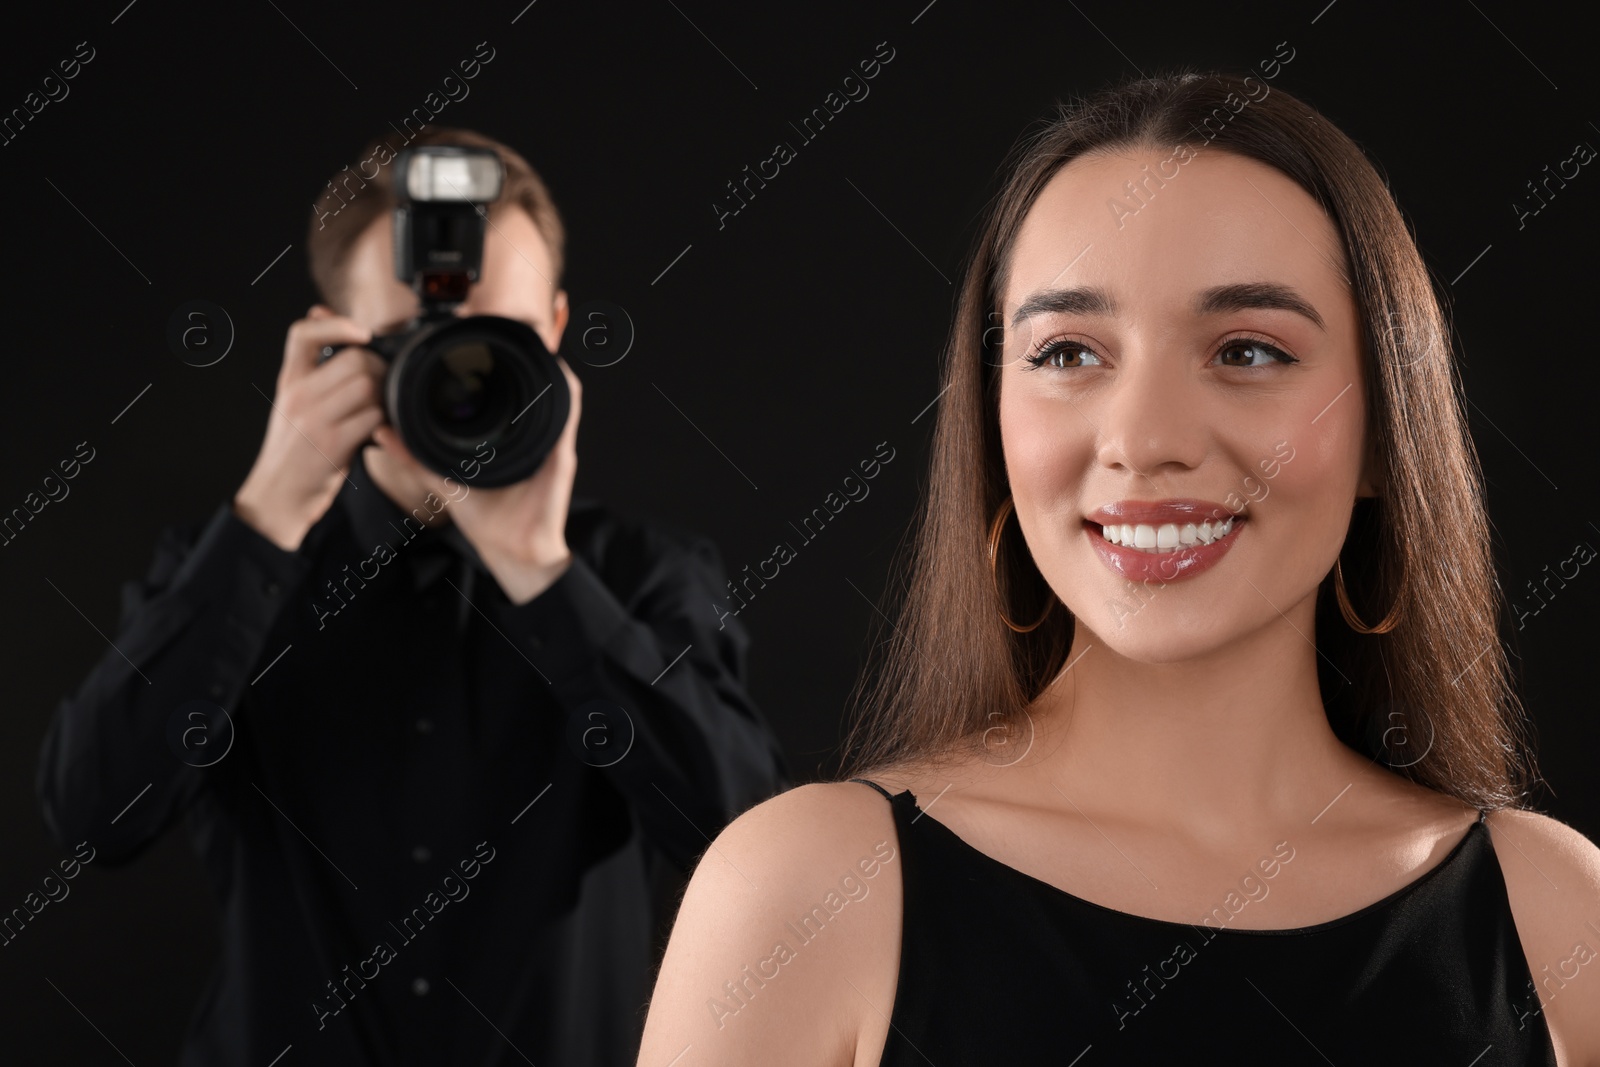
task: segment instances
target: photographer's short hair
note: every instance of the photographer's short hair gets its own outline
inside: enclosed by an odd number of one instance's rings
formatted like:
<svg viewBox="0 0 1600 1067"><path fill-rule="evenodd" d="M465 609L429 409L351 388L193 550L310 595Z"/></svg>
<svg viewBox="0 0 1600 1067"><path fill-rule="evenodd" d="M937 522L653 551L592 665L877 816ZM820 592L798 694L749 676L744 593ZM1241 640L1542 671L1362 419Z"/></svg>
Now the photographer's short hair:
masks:
<svg viewBox="0 0 1600 1067"><path fill-rule="evenodd" d="M404 148L422 144L490 148L498 154L506 171L501 194L490 206L491 220L507 207L519 206L529 215L550 249L553 264L552 285L559 290L564 263L564 229L560 214L541 177L521 155L507 145L469 129L430 125L408 140L395 133L370 139L355 162L335 173L312 206L307 245L310 274L323 302L341 314L349 311L344 292L344 265L353 243L375 220L388 215L395 208L393 155Z"/></svg>

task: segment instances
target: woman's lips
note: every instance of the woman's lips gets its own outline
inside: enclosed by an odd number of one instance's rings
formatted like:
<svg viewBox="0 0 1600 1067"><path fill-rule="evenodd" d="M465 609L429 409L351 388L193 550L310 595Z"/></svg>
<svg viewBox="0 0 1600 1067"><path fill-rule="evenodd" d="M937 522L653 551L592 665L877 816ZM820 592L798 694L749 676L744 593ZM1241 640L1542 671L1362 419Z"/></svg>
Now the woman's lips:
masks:
<svg viewBox="0 0 1600 1067"><path fill-rule="evenodd" d="M1097 508L1085 514L1088 519L1097 523L1149 524L1219 522L1236 513L1221 503L1197 498L1173 498L1162 500L1119 500Z"/></svg>
<svg viewBox="0 0 1600 1067"><path fill-rule="evenodd" d="M1198 575L1218 562L1226 554L1246 523L1245 517L1214 501L1200 498L1172 498L1161 500L1118 500L1088 512L1084 527L1097 554L1109 569L1128 580L1162 583ZM1112 542L1130 540L1117 535L1108 540L1101 531L1109 524L1135 537L1130 545ZM1222 523L1228 523L1229 533L1216 538L1210 530ZM1158 546L1171 551L1147 551Z"/></svg>

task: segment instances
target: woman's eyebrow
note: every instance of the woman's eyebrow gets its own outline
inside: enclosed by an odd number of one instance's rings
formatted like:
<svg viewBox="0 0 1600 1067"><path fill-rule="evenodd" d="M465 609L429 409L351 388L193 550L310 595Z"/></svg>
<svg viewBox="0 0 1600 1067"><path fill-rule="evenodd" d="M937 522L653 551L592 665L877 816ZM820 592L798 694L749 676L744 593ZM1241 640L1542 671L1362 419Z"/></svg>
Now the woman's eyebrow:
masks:
<svg viewBox="0 0 1600 1067"><path fill-rule="evenodd" d="M1219 286L1201 291L1196 300L1197 313L1203 315L1253 309L1287 310L1304 316L1326 333L1326 328L1323 319L1313 306L1294 289L1277 283L1255 282Z"/></svg>
<svg viewBox="0 0 1600 1067"><path fill-rule="evenodd" d="M1223 285L1201 291L1196 300L1196 311L1203 315L1253 309L1287 310L1302 315L1326 332L1324 320L1312 305L1293 288L1278 283L1254 282ZM1013 329L1031 316L1041 314L1068 314L1113 315L1117 306L1108 291L1093 287L1075 287L1063 289L1045 289L1033 293L1018 307L1011 324Z"/></svg>

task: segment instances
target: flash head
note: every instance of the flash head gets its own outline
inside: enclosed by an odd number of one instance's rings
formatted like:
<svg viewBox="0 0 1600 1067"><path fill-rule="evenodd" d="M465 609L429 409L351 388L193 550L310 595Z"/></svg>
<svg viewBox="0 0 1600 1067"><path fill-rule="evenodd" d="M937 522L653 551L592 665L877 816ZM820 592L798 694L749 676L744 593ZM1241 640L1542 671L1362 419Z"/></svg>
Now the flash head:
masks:
<svg viewBox="0 0 1600 1067"><path fill-rule="evenodd" d="M403 149L396 157L397 189L393 225L396 278L417 292L422 302L422 318L445 312L466 299L468 290L480 277L487 205L499 197L505 172L497 153L490 149L437 145Z"/></svg>
<svg viewBox="0 0 1600 1067"><path fill-rule="evenodd" d="M499 197L504 177L504 168L497 154L493 150L451 146L424 146L404 150L398 154L396 162L401 169L400 201L459 201L477 204L491 203Z"/></svg>

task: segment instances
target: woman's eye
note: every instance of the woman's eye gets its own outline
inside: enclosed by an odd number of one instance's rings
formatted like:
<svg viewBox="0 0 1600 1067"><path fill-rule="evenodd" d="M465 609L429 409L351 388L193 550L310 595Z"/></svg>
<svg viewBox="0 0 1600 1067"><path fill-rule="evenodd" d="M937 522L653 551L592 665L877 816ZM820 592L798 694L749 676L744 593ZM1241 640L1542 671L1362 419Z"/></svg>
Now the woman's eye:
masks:
<svg viewBox="0 0 1600 1067"><path fill-rule="evenodd" d="M1256 368L1274 363L1289 364L1298 363L1297 359L1273 345L1253 339L1241 339L1224 343L1216 357L1223 366L1243 368ZM1060 340L1046 343L1035 353L1023 358L1035 369L1047 365L1056 369L1077 369L1089 366L1103 365L1103 359L1084 345L1075 341Z"/></svg>
<svg viewBox="0 0 1600 1067"><path fill-rule="evenodd" d="M1084 366L1098 365L1101 361L1097 355L1082 345L1072 341L1055 341L1042 346L1038 352L1025 358L1035 369L1046 364L1059 369L1073 369Z"/></svg>
<svg viewBox="0 0 1600 1067"><path fill-rule="evenodd" d="M1246 339L1241 339L1224 344L1218 353L1218 359L1224 366L1241 367L1256 367L1265 365L1269 362L1293 363L1298 361L1276 347L1264 342Z"/></svg>

